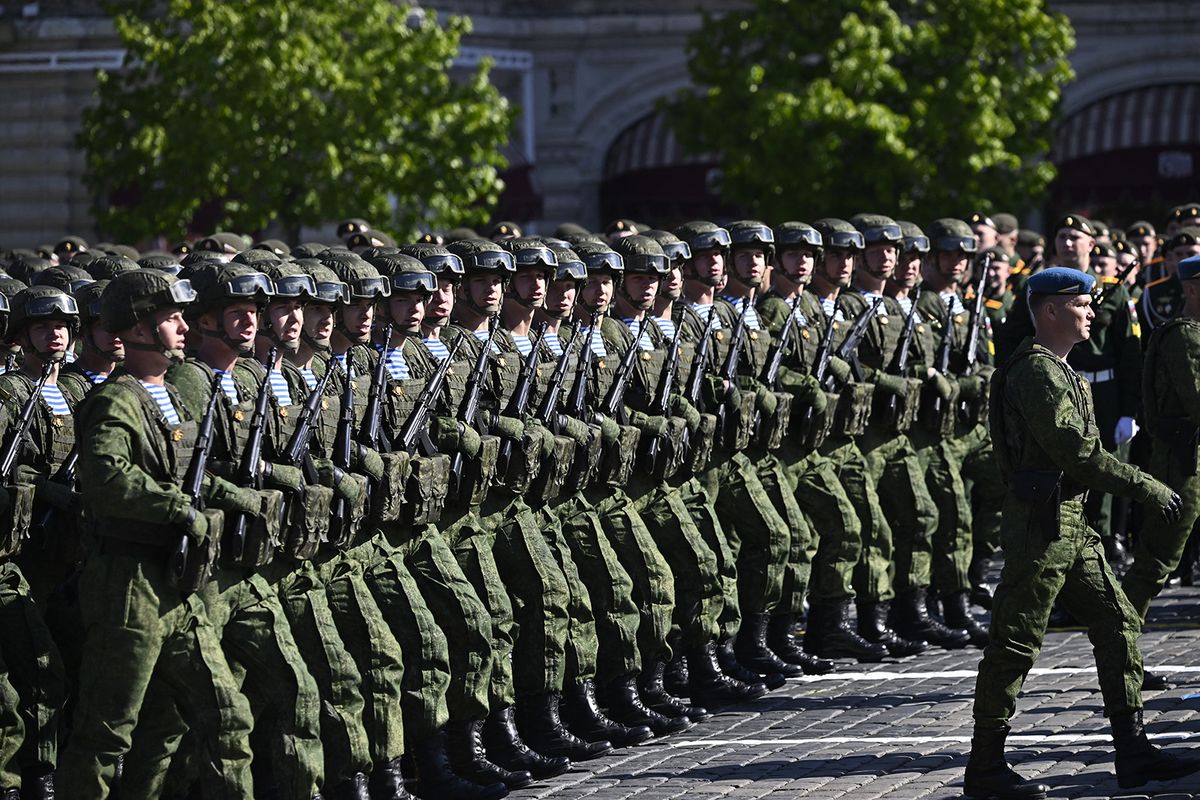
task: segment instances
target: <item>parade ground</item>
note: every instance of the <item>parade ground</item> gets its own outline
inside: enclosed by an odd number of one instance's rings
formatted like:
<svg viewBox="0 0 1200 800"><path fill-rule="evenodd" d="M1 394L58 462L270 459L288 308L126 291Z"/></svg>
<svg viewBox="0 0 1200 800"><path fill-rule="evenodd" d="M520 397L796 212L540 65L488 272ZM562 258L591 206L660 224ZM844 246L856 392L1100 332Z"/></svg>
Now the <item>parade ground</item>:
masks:
<svg viewBox="0 0 1200 800"><path fill-rule="evenodd" d="M671 798L796 798L864 800L911 800L961 797L963 772L970 748L972 696L980 650L939 651L892 663L861 665L843 661L833 675L795 679L752 705L729 709L685 733L576 766L572 772L519 795L570 800L667 800ZM1113 770L1111 738L1102 709L1090 643L1084 630L1049 631L1037 666L1027 681L1008 742L1007 759L1020 773L1049 785L1053 798L1157 798L1167 800L1200 797L1200 774L1172 783L1154 783L1129 792L1118 788ZM1155 602L1141 644L1147 666L1174 682L1174 689L1145 694L1145 721L1150 740L1169 749L1200 746L1200 589L1168 588Z"/></svg>

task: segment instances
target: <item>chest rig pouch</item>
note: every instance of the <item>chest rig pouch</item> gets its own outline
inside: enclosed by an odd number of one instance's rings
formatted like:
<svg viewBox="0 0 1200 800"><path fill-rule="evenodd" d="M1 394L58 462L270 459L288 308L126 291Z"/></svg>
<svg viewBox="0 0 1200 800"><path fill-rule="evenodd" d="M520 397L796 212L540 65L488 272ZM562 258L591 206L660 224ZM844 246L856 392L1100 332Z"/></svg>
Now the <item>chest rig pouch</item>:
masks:
<svg viewBox="0 0 1200 800"><path fill-rule="evenodd" d="M598 482L614 486L624 486L630 481L642 432L637 427L629 425L618 425L619 433L615 440L603 443L601 450L601 459L597 477Z"/></svg>
<svg viewBox="0 0 1200 800"><path fill-rule="evenodd" d="M768 414L765 410L760 413L759 422L755 432L754 441L756 445L768 450L778 449L782 444L784 436L790 424L794 397L791 393L779 392L771 392L775 399L775 410Z"/></svg>
<svg viewBox="0 0 1200 800"><path fill-rule="evenodd" d="M32 523L35 488L32 484L11 483L4 486L3 490L6 496L6 505L0 517L0 558L6 559L19 555L24 541L29 535Z"/></svg>
<svg viewBox="0 0 1200 800"><path fill-rule="evenodd" d="M225 514L220 508L205 508L202 513L206 520L208 533L204 541L199 543L189 540L186 555L183 559L177 544L183 533L176 534L173 530L169 546L166 566L168 579L182 592L186 594L197 592L204 588L211 579L221 554L222 537L225 526ZM142 406L167 433L168 440L172 443L170 459L174 461L173 479L177 485L182 484L192 460L197 436L197 423L189 421L176 425L169 424L152 399L143 391Z"/></svg>
<svg viewBox="0 0 1200 800"><path fill-rule="evenodd" d="M434 524L440 519L449 489L450 475L450 457L443 454L436 454L431 456L415 456L410 459L410 472L402 518L412 525Z"/></svg>
<svg viewBox="0 0 1200 800"><path fill-rule="evenodd" d="M753 440L758 386L753 378L740 376L736 379L738 386L733 390L732 407L727 409L726 416L725 446L734 451L745 450Z"/></svg>
<svg viewBox="0 0 1200 800"><path fill-rule="evenodd" d="M958 397L959 389L957 382L951 381L952 392L949 398L942 398L931 385L927 385L923 388L920 406L918 410L918 423L927 430L939 436L946 437L954 435L956 418L955 410L959 407Z"/></svg>
<svg viewBox="0 0 1200 800"><path fill-rule="evenodd" d="M921 412L923 383L914 378L904 378L907 389L903 397L894 395L890 392L881 392L874 396L874 411L877 420L881 420L886 424L889 431L901 434L907 432L917 420ZM894 412L891 406L893 397L895 401Z"/></svg>
<svg viewBox="0 0 1200 800"><path fill-rule="evenodd" d="M832 431L842 436L851 437L858 436L865 432L871 416L874 385L855 381L850 383L842 389L834 415Z"/></svg>
<svg viewBox="0 0 1200 800"><path fill-rule="evenodd" d="M238 537L241 515L227 513L225 517L223 562L229 567L254 569L268 564L282 545L285 523L284 497L277 489L259 492L262 502L260 513L246 515ZM230 432L231 444L237 445L229 451L239 460L247 431L243 426L249 424L253 411L254 402L242 402L233 406L231 414L235 429ZM272 423L269 410L266 425Z"/></svg>
<svg viewBox="0 0 1200 800"><path fill-rule="evenodd" d="M840 404L840 393L824 391L826 402L825 410L818 413L810 407L803 412L792 416L794 434L805 449L811 451L819 449L833 431L837 417Z"/></svg>
<svg viewBox="0 0 1200 800"><path fill-rule="evenodd" d="M695 432L689 435L683 462L684 468L689 472L695 474L703 471L709 464L716 438L717 418L713 413L701 413L700 422Z"/></svg>

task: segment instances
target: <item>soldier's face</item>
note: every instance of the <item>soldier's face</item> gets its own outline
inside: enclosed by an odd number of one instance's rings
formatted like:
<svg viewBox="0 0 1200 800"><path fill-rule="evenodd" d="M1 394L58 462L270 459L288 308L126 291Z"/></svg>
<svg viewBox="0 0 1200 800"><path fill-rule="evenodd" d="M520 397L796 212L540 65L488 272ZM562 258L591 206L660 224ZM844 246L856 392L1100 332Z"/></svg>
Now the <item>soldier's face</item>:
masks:
<svg viewBox="0 0 1200 800"><path fill-rule="evenodd" d="M1085 258L1091 251L1095 244L1094 238L1082 232L1069 228L1063 228L1057 232L1055 240L1056 253L1059 261L1068 266L1077 266L1082 263L1086 263Z"/></svg>
<svg viewBox="0 0 1200 800"><path fill-rule="evenodd" d="M233 303L225 307L215 321L228 339L252 347L257 331L258 317L258 310L255 304L249 301ZM204 315L209 318L215 315Z"/></svg>
<svg viewBox="0 0 1200 800"><path fill-rule="evenodd" d="M724 255L721 250L712 249L694 252L692 262L695 273L700 280L708 285L717 285L725 276L725 266Z"/></svg>
<svg viewBox="0 0 1200 800"><path fill-rule="evenodd" d="M334 325L333 307L324 304L310 306L306 311L303 321L304 331L313 339L319 341L328 340L332 334Z"/></svg>
<svg viewBox="0 0 1200 800"><path fill-rule="evenodd" d="M633 305L641 310L651 308L658 291L660 280L657 275L648 275L640 274L627 274L624 279L623 288L625 294Z"/></svg>
<svg viewBox="0 0 1200 800"><path fill-rule="evenodd" d="M1175 264L1184 259L1196 255L1200 255L1200 244L1195 244L1191 245L1180 245L1172 249L1171 254L1174 259Z"/></svg>
<svg viewBox="0 0 1200 800"><path fill-rule="evenodd" d="M802 285L807 284L811 279L815 264L815 257L813 251L805 249L793 249L784 251L779 255L779 270L789 281Z"/></svg>
<svg viewBox="0 0 1200 800"><path fill-rule="evenodd" d="M761 286L766 272L766 260L764 251L757 248L738 248L733 253L734 270L741 281L750 286Z"/></svg>
<svg viewBox="0 0 1200 800"><path fill-rule="evenodd" d="M499 311L503 293L503 283L500 275L488 274L474 274L467 278L462 285L462 289L474 306L493 314Z"/></svg>
<svg viewBox="0 0 1200 800"><path fill-rule="evenodd" d="M153 333L146 330L143 325L138 325L133 329L144 344L153 344L157 340L165 350L183 351L185 347L186 337L189 327L180 308L159 310L154 317L154 329Z"/></svg>
<svg viewBox="0 0 1200 800"><path fill-rule="evenodd" d="M375 306L373 300L367 299L360 299L343 306L341 311L344 328L356 338L363 338L368 337L373 327Z"/></svg>
<svg viewBox="0 0 1200 800"><path fill-rule="evenodd" d="M671 268L664 279L660 284L659 293L659 298L667 298L672 301L676 300L681 296L683 287L682 262L673 262Z"/></svg>
<svg viewBox="0 0 1200 800"><path fill-rule="evenodd" d="M545 310L557 319L562 319L569 315L574 306L578 289L575 280L552 281L548 289L545 300Z"/></svg>
<svg viewBox="0 0 1200 800"><path fill-rule="evenodd" d="M1092 296L1087 294L1063 298L1053 297L1043 304L1037 316L1036 327L1039 335L1045 333L1056 339L1077 343L1087 340L1090 336L1091 323L1095 316L1092 306Z"/></svg>
<svg viewBox="0 0 1200 800"><path fill-rule="evenodd" d="M1157 240L1155 236L1147 235L1139 237L1133 237L1129 240L1136 246L1143 264L1147 263L1154 257L1157 246Z"/></svg>
<svg viewBox="0 0 1200 800"><path fill-rule="evenodd" d="M891 283L905 288L913 288L920 281L922 260L920 253L903 253L899 258L890 280Z"/></svg>
<svg viewBox="0 0 1200 800"><path fill-rule="evenodd" d="M36 320L28 326L28 337L33 351L37 353L50 353L52 358L57 359L64 357L70 342L70 330L68 324L61 320Z"/></svg>
<svg viewBox="0 0 1200 800"><path fill-rule="evenodd" d="M588 308L600 312L606 311L611 303L614 291L614 284L612 275L601 273L589 277L584 285L579 298L581 303Z"/></svg>
<svg viewBox="0 0 1200 800"><path fill-rule="evenodd" d="M426 309L426 320L443 320L448 319L453 309L456 285L455 281L439 278L437 290L427 304Z"/></svg>
<svg viewBox="0 0 1200 800"><path fill-rule="evenodd" d="M988 268L987 287L989 294L994 297L1003 293L1006 289L1008 280L1011 274L1011 266L1006 260L995 258L991 260Z"/></svg>
<svg viewBox="0 0 1200 800"><path fill-rule="evenodd" d="M966 272L968 263L968 254L958 251L938 251L936 263L938 272L950 285L957 285L961 283Z"/></svg>
<svg viewBox="0 0 1200 800"><path fill-rule="evenodd" d="M269 303L266 310L267 319L271 328L281 340L286 342L295 341L299 338L304 325L305 316L303 303L298 300L289 300Z"/></svg>
<svg viewBox="0 0 1200 800"><path fill-rule="evenodd" d="M867 246L862 255L863 268L873 277L879 280L883 280L891 276L896 266L897 250L893 243L875 243Z"/></svg>
<svg viewBox="0 0 1200 800"><path fill-rule="evenodd" d="M118 361L124 358L124 346L122 340L116 335L103 328L97 322L90 325L89 334L93 347L98 351L112 354L113 359Z"/></svg>
<svg viewBox="0 0 1200 800"><path fill-rule="evenodd" d="M856 257L854 251L842 250L827 250L823 260L823 270L824 276L829 282L842 288L850 287Z"/></svg>
<svg viewBox="0 0 1200 800"><path fill-rule="evenodd" d="M429 295L421 292L399 291L392 294L388 300L388 312L393 323L398 330L408 332L419 330L420 325L425 316L426 302Z"/></svg>
<svg viewBox="0 0 1200 800"><path fill-rule="evenodd" d="M978 243L978 250L981 251L997 245L998 237L996 230L989 226L982 224L973 225L973 232Z"/></svg>
<svg viewBox="0 0 1200 800"><path fill-rule="evenodd" d="M1093 258L1093 266L1097 274L1103 277L1115 277L1119 270L1118 264L1116 259L1108 256L1101 256Z"/></svg>
<svg viewBox="0 0 1200 800"><path fill-rule="evenodd" d="M526 303L534 307L538 307L543 303L546 294L547 280L545 272L540 269L519 269L513 279L513 292Z"/></svg>

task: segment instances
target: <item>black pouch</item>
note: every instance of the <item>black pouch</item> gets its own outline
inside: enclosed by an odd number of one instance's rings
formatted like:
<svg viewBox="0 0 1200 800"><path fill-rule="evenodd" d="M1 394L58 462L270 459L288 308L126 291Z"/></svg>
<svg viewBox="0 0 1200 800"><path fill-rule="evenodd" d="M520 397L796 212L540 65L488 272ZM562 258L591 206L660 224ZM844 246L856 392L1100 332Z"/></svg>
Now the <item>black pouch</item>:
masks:
<svg viewBox="0 0 1200 800"><path fill-rule="evenodd" d="M1031 506L1031 520L1036 522L1048 541L1058 540L1061 534L1060 526L1061 522L1060 514L1063 472L1059 470L1037 470L1029 469L1015 471L1012 475L1011 483L1013 494L1018 500Z"/></svg>

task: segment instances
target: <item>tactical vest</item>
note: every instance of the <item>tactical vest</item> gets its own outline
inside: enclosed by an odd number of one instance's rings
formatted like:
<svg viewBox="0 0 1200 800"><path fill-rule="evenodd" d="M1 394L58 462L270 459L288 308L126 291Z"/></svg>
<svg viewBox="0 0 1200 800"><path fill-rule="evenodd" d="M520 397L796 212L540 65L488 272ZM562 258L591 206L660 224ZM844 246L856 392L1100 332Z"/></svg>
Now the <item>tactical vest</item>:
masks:
<svg viewBox="0 0 1200 800"><path fill-rule="evenodd" d="M1200 340L1200 321L1179 317L1154 328L1148 340L1143 367L1142 405L1145 425L1153 437L1155 445L1166 449L1170 455L1172 466L1183 478L1197 475L1200 456L1200 429L1193 421L1194 409L1186 408L1177 390L1173 387L1172 378L1168 371L1159 365L1163 348L1172 346L1191 349L1196 346L1179 340L1190 335L1193 340Z"/></svg>

